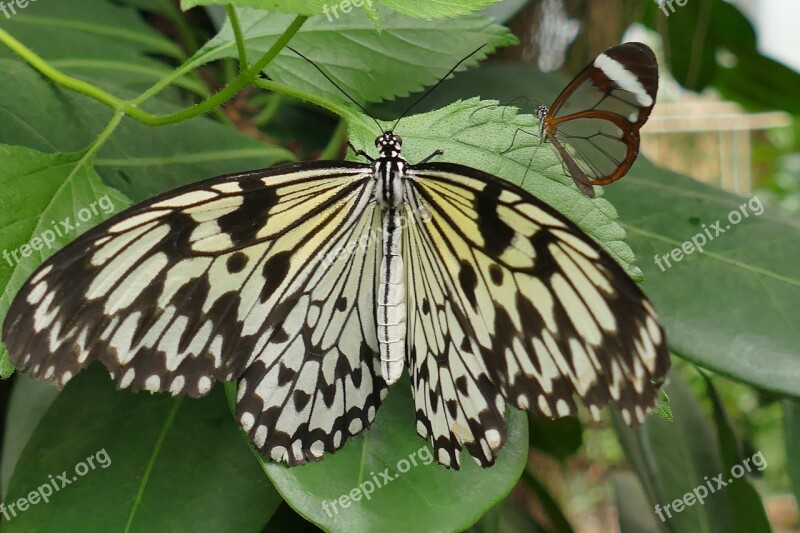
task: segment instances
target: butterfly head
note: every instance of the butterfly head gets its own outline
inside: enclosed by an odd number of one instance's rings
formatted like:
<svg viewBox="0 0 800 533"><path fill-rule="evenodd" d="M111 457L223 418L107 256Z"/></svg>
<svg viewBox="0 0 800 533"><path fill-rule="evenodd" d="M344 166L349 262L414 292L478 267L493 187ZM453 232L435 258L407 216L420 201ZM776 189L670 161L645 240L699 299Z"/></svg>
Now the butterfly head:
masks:
<svg viewBox="0 0 800 533"><path fill-rule="evenodd" d="M402 146L402 138L391 131L387 131L375 139L375 143L376 147L379 151L381 157L399 158Z"/></svg>

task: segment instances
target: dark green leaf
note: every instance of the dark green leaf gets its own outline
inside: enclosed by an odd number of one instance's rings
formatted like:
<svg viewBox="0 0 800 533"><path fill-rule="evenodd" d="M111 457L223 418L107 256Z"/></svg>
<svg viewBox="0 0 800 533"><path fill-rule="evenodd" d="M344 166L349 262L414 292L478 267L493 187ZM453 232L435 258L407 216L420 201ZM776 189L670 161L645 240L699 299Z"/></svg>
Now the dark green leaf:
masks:
<svg viewBox="0 0 800 533"><path fill-rule="evenodd" d="M482 470L464 451L461 456L461 471L447 469L435 462L430 445L416 434L414 408L407 379L403 379L392 389L377 414L376 421L370 429L353 438L340 450L317 463L291 468L271 462L264 463L264 468L278 490L291 506L311 521L333 532L376 531L380 532L462 530L473 524L496 503L504 498L517 482L527 459L527 431L525 413L510 408L507 414L509 429L508 439L494 466ZM388 482L382 473L392 478Z"/></svg>
<svg viewBox="0 0 800 533"><path fill-rule="evenodd" d="M93 365L70 382L49 408L28 442L15 468L5 507L49 484L64 471L69 482L64 488L59 480L47 503L40 501L5 522L3 530L11 533L50 530L55 523L63 531L105 532L110 531L255 531L264 526L282 500L263 475L244 442L229 412L221 388L202 399L174 399L166 395L137 394L117 391L101 366ZM87 467L90 456L95 468Z"/></svg>
<svg viewBox="0 0 800 533"><path fill-rule="evenodd" d="M643 490L639 480L631 472L618 472L611 475L610 479L613 486L618 518L620 526L620 533L661 533L667 529L659 525L659 520L655 514L650 512L652 506Z"/></svg>
<svg viewBox="0 0 800 533"><path fill-rule="evenodd" d="M4 228L0 236L0 246L3 250L0 263L0 316L4 317L17 290L42 260L87 229L130 205L130 201L116 190L104 185L92 167L92 158L83 154L45 154L26 148L0 145L0 227ZM0 346L0 362L7 359L5 348Z"/></svg>
<svg viewBox="0 0 800 533"><path fill-rule="evenodd" d="M310 18L291 41L291 46L305 55L326 71L349 96L362 103L387 99L417 91L437 81L469 53L484 43L484 49L462 65L461 69L474 65L498 47L514 44L517 40L508 30L485 17L474 15L447 21L422 22L394 13L386 13L382 18L382 32L376 31L371 20L364 14L355 13L329 22L323 17ZM334 101L347 101L346 97L307 62L289 50L283 50L266 70L271 79ZM288 27L294 17L242 8L239 12L248 54L254 58L260 57ZM237 51L230 23L226 22L222 30L191 59L190 66L198 66L223 57L237 57Z"/></svg>
<svg viewBox="0 0 800 533"><path fill-rule="evenodd" d="M800 401L793 399L787 399L783 402L784 416L784 437L787 461L787 467L797 501L800 501L800 454L797 453L800 448Z"/></svg>
<svg viewBox="0 0 800 533"><path fill-rule="evenodd" d="M531 448L537 449L562 461L579 450L583 443L581 422L576 418L570 417L555 419L548 419L543 417L529 416L529 439Z"/></svg>
<svg viewBox="0 0 800 533"><path fill-rule="evenodd" d="M733 531L742 533L771 532L771 527L759 494L746 478L741 478L729 486L725 493L731 503L731 507L737 513ZM729 472L746 464L748 469L757 470L757 466L750 466L751 457L744 455L740 443L720 397L710 378L706 374L702 373L706 383L708 394L712 402L714 419L724 470ZM759 461L765 460L762 452L756 452L759 456Z"/></svg>
<svg viewBox="0 0 800 533"><path fill-rule="evenodd" d="M754 528L750 531L764 531L762 520L753 518L756 514L751 507L761 505L758 495L746 488L747 482L742 475L766 466L766 458L759 452L747 462L736 463L729 468L712 424L678 372L672 371L667 387L676 421L670 423L650 415L642 427L630 430L615 414L615 424L629 461L637 472L650 502L649 512L655 513L667 531L727 532L737 530L737 524L748 524Z"/></svg>

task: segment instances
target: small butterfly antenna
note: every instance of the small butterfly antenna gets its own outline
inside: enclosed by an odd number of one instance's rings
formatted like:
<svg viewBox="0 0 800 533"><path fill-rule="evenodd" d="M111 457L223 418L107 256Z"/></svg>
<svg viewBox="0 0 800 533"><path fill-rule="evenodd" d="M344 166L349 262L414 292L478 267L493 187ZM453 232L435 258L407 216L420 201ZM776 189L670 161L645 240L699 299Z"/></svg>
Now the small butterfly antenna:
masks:
<svg viewBox="0 0 800 533"><path fill-rule="evenodd" d="M291 47L287 46L287 48L308 62L318 71L335 87L348 99L364 112L364 114L374 121L380 131L383 133L384 129L380 124L365 108L365 107L353 98L338 84L332 79L332 77L313 61L298 51Z"/></svg>
<svg viewBox="0 0 800 533"><path fill-rule="evenodd" d="M479 47L462 59L445 74L436 84L431 87L407 108L395 122L391 131L395 130L400 120L406 116L417 104L425 98L442 83L460 66L486 46L486 43L485 43Z"/></svg>

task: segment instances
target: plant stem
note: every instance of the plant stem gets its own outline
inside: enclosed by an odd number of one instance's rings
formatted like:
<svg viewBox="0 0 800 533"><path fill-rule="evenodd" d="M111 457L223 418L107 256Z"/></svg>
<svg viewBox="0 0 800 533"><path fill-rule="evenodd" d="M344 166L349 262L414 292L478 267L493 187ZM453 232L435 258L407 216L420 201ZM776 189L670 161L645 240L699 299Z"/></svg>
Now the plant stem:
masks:
<svg viewBox="0 0 800 533"><path fill-rule="evenodd" d="M298 98L320 106L346 119L352 123L357 123L366 129L374 131L375 124L360 112L346 104L321 98L315 94L292 87L270 80L259 79L254 82L258 87ZM374 134L379 135L379 131Z"/></svg>
<svg viewBox="0 0 800 533"><path fill-rule="evenodd" d="M226 4L226 9L233 31L238 51L240 72L246 70L249 65L245 44L238 16L234 6L230 4Z"/></svg>
<svg viewBox="0 0 800 533"><path fill-rule="evenodd" d="M196 105L168 115L156 115L143 111L136 106L171 83L172 79L179 69L144 93L132 101L125 101L91 84L65 74L54 68L43 59L4 30L0 28L0 41L51 80L64 87L89 96L136 120L149 125L163 125L183 121L207 113L228 100L257 77L263 68L272 61L308 18L304 16L297 16L290 25L267 52L251 67L243 71L229 84L217 93Z"/></svg>

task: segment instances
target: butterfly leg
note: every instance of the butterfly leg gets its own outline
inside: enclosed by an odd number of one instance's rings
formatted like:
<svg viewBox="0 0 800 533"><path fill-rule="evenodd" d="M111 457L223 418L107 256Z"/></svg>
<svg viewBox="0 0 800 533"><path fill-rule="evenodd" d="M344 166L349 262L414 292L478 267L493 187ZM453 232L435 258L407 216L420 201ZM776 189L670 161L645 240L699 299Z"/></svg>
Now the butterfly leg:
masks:
<svg viewBox="0 0 800 533"><path fill-rule="evenodd" d="M444 151L439 149L435 151L431 154L422 160L417 163L417 165L423 164L428 162L432 159L436 157L444 154Z"/></svg>
<svg viewBox="0 0 800 533"><path fill-rule="evenodd" d="M516 138L519 133L524 133L531 136L538 136L533 133L522 128L517 128L515 131L510 144L506 149L500 152L501 155L503 155L510 151L516 142Z"/></svg>
<svg viewBox="0 0 800 533"><path fill-rule="evenodd" d="M358 156L364 157L366 159L370 162L374 162L376 160L368 154L363 150L356 149L353 144L349 141L348 142L348 147L353 150L354 153Z"/></svg>

